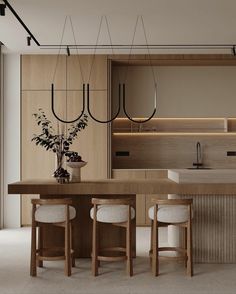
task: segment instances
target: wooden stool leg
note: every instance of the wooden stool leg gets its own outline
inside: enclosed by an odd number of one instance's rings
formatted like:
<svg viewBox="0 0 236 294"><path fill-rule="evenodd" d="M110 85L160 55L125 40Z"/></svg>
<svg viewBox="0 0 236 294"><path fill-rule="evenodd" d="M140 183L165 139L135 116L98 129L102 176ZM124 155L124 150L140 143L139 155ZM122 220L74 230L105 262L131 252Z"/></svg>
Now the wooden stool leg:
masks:
<svg viewBox="0 0 236 294"><path fill-rule="evenodd" d="M194 275L193 274L192 254L192 224L191 209L191 205L189 208L189 220L187 226L187 274L190 276Z"/></svg>
<svg viewBox="0 0 236 294"><path fill-rule="evenodd" d="M70 224L70 241L71 249L74 250L74 241L73 226L71 221ZM75 267L75 256L74 251L71 255L71 261L72 267Z"/></svg>
<svg viewBox="0 0 236 294"><path fill-rule="evenodd" d="M38 230L38 245L39 255L43 254L42 253L41 251L43 248L43 227L40 227L39 225ZM41 260L37 260L37 266L42 268L43 266L43 261Z"/></svg>
<svg viewBox="0 0 236 294"><path fill-rule="evenodd" d="M95 276L99 275L98 274L98 233L98 226L96 218L94 218L93 223L93 228L92 245L92 274Z"/></svg>
<svg viewBox="0 0 236 294"><path fill-rule="evenodd" d="M30 271L30 275L33 276L37 276L36 258L36 226L34 222L32 224L31 241L31 254Z"/></svg>
<svg viewBox="0 0 236 294"><path fill-rule="evenodd" d="M100 238L98 237L100 234L100 227L98 222L97 225L97 255L99 255L98 252L99 252L100 244ZM99 260L97 260L97 263L98 269L101 265L101 261Z"/></svg>
<svg viewBox="0 0 236 294"><path fill-rule="evenodd" d="M133 276L133 267L132 250L132 246L131 242L132 238L131 229L131 223L130 218L127 223L126 232L126 247L127 265L127 273L129 276Z"/></svg>
<svg viewBox="0 0 236 294"><path fill-rule="evenodd" d="M184 248L186 252L185 257L184 264L187 269L187 261L188 257L187 252L187 227L184 227Z"/></svg>
<svg viewBox="0 0 236 294"><path fill-rule="evenodd" d="M154 217L153 234L153 256L152 260L153 272L154 276L158 276L159 274L159 254L158 249L159 245L158 238L158 229L157 212L157 205L155 205L154 210Z"/></svg>
<svg viewBox="0 0 236 294"><path fill-rule="evenodd" d="M70 236L70 230L69 213L69 208L67 205L67 217L65 225L65 275L70 276L71 276L71 253Z"/></svg>
<svg viewBox="0 0 236 294"><path fill-rule="evenodd" d="M150 261L150 265L152 265L152 261L153 247L153 220L151 220L151 226L150 241L150 249L149 253Z"/></svg>
<svg viewBox="0 0 236 294"><path fill-rule="evenodd" d="M37 275L36 258L36 237L37 239L36 233L37 235L36 228L35 214L36 210L36 204L33 204L32 209L32 222L31 239L31 253L30 270L30 274L31 276L35 276Z"/></svg>

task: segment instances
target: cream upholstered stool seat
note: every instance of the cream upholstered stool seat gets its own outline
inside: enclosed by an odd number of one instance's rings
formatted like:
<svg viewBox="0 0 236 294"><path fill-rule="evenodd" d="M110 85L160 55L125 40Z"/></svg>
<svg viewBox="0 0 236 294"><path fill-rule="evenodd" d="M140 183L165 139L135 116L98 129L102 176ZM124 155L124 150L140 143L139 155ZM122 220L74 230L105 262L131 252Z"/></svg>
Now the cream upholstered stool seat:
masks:
<svg viewBox="0 0 236 294"><path fill-rule="evenodd" d="M109 223L118 223L127 222L128 218L128 209L129 209L128 205L99 205L97 208L97 220L98 222ZM133 207L131 207L131 219L134 219L135 217L135 211ZM93 207L90 211L90 216L93 220L94 214L94 209Z"/></svg>
<svg viewBox="0 0 236 294"><path fill-rule="evenodd" d="M132 221L135 221L135 211L133 207L134 204L132 199L108 199L92 198L92 202L93 206L90 211L90 215L93 220L93 233L92 256L92 271L94 276L98 276L98 267L100 261L112 261L127 260L127 272L131 277L133 274L132 249L131 241L132 239L132 227L131 225ZM117 226L124 227L126 230L126 247L99 248L99 238L98 231L99 223L108 223L112 225ZM104 253L108 252L110 253L114 251L121 253L123 253L117 256L105 255Z"/></svg>
<svg viewBox="0 0 236 294"><path fill-rule="evenodd" d="M172 205L170 206L159 206L157 213L157 217L159 222L168 223L179 223L186 222L188 219L188 207L184 205ZM148 214L150 219L153 220L154 220L154 206L153 206L149 208Z"/></svg>
<svg viewBox="0 0 236 294"><path fill-rule="evenodd" d="M183 259L187 268L187 273L191 276L193 275L192 254L192 219L193 215L192 210L192 199L168 199L164 200L158 199L152 199L155 205L151 207L148 212L149 217L151 220L151 243L150 256L152 260L153 273L156 277L159 273L159 251L177 251L180 256L170 257L169 258L179 259ZM184 233L185 241L184 248L174 247L159 247L158 232L158 228L161 227L167 226L169 225L173 225L185 228L184 229Z"/></svg>
<svg viewBox="0 0 236 294"><path fill-rule="evenodd" d="M40 205L36 210L35 215L35 219L37 222L48 223L56 223L65 222L66 220L65 209L65 205ZM76 216L76 211L74 207L70 206L69 207L69 219L71 220L75 218Z"/></svg>
<svg viewBox="0 0 236 294"><path fill-rule="evenodd" d="M33 206L32 213L32 224L31 255L31 259L30 272L31 276L37 276L37 265L42 268L44 260L50 261L57 260L65 260L65 274L70 277L71 273L71 266L75 266L74 251L72 250L73 246L73 242L72 221L76 216L76 211L72 204L72 199L32 199L31 201ZM54 226L63 227L65 231L65 244L63 248L55 247L45 248L44 243L43 237L43 233L44 229L49 226ZM36 244L38 240L38 249ZM38 235L37 232L37 227L38 229Z"/></svg>

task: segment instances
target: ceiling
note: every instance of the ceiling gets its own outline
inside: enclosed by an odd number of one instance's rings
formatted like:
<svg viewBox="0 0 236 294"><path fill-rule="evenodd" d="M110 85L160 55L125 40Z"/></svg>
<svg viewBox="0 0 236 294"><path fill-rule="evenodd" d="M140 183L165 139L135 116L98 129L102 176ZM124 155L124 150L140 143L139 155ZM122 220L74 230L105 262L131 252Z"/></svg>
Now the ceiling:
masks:
<svg viewBox="0 0 236 294"><path fill-rule="evenodd" d="M41 44L59 44L61 39L62 30L66 14L70 15L74 26L77 43L84 44L95 44L99 26L100 18L103 14L107 16L109 23L112 40L114 44L130 44L131 42L135 23L137 15L143 15L149 44L210 44L214 43L219 44L236 44L236 0L9 0L10 3ZM5 52L32 53L48 53L56 54L59 50L44 50L39 48L32 41L32 46L28 47L26 43L27 34L11 12L7 8L5 16L0 16L0 40L6 47ZM68 21L65 32L64 44L74 44L73 35ZM135 40L136 44L141 43L146 44L140 22L139 24ZM109 40L106 28L104 23L101 33L100 44L109 44Z"/></svg>

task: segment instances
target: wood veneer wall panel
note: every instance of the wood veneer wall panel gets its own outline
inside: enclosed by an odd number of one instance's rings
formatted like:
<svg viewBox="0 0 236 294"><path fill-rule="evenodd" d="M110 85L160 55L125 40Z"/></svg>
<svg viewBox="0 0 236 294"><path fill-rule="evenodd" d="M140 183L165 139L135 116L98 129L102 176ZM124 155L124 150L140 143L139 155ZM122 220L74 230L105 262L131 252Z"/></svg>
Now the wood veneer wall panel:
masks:
<svg viewBox="0 0 236 294"><path fill-rule="evenodd" d="M186 135L182 134L177 135L173 133L171 135L147 134L113 135L112 154L113 161L112 164L113 168L145 168L158 168L162 169L171 168L184 168L191 167L192 163L196 161L196 144L199 140L202 146L203 162L205 166L209 166L213 168L235 168L236 162L235 157L227 157L227 151L231 150L235 150L235 135L225 134L220 135L214 134L207 135L195 134ZM130 156L116 156L116 151L128 151Z"/></svg>
<svg viewBox="0 0 236 294"><path fill-rule="evenodd" d="M215 196L206 195L198 196L193 198L193 207L194 211L193 226L193 254L195 262L214 263L236 263L236 225L235 227L236 219L236 197L231 195L219 195ZM182 195L183 198L191 198L191 195Z"/></svg>
<svg viewBox="0 0 236 294"><path fill-rule="evenodd" d="M37 124L32 114L38 112L39 107L40 108L44 109L47 116L53 123L55 130L57 130L57 123L50 110L50 93L42 91L26 91L22 93L22 114L21 121L22 119L21 142L21 176L22 180L26 179L39 178L46 179L52 177L53 172L55 169L55 153L47 151L40 146L36 146L34 142L31 141L33 134L40 134L41 128ZM31 216L30 201L29 197L23 195L21 204L22 206L22 224L25 225L30 223ZM62 94L58 92L57 98L57 102L55 105L55 110L61 117L65 117L64 108L64 98ZM61 130L62 125L60 125Z"/></svg>
<svg viewBox="0 0 236 294"><path fill-rule="evenodd" d="M151 223L150 219L148 215L148 211L151 206L153 206L152 198L165 199L167 199L168 195L166 194L146 194L145 200L145 225L150 225ZM168 170L146 170L145 174L145 178L148 179L164 179L168 178Z"/></svg>
<svg viewBox="0 0 236 294"><path fill-rule="evenodd" d="M108 77L106 73L107 63L107 55L98 55L94 58L93 56L89 55L82 55L78 56L76 55L72 55L67 59L68 73L67 80L69 89L77 89L78 87L82 89L82 83L90 83L91 90L97 89L98 90L106 90L108 82ZM105 70L105 75L104 73Z"/></svg>
<svg viewBox="0 0 236 294"><path fill-rule="evenodd" d="M22 129L21 138L22 146L21 155L21 161L22 179L42 178L46 178L50 177L55 169L55 157L53 153L48 152L32 143L31 139L34 133L38 133L38 129L31 114L37 112L39 108L43 108L49 119L53 121L54 126L57 130L57 122L51 112L51 94L50 89L57 56L53 55L24 55L22 58L22 98L21 121ZM85 55L80 57L83 75L85 80L82 79L77 56L72 55L67 60L68 75L67 76L67 88L74 91L68 91L67 96L68 103L66 105L66 81L65 77L66 61L66 56L60 56L55 77L55 111L61 118L70 120L75 118L81 113L82 107L82 84L88 82L93 56ZM80 133L70 149L79 152L84 160L88 162L87 166L82 169L82 178L91 179L96 179L107 178L108 172L107 145L107 124L99 124L89 119L87 128ZM101 119L106 120L108 115L107 108L107 85L108 81L107 72L107 59L105 55L97 55L94 60L93 69L91 73L90 84L91 90L98 89L98 92L91 91L91 98L90 107L93 115ZM22 225L30 224L30 199L22 196ZM70 126L59 123L59 130Z"/></svg>
<svg viewBox="0 0 236 294"><path fill-rule="evenodd" d="M227 119L221 118L154 118L147 122L142 124L134 123L129 120L124 118L120 118L113 121L112 125L113 129L113 133L120 133L125 132L129 133L138 132L175 132L179 133L184 132L203 133L216 132L214 133L221 132L227 132ZM232 118L230 121L231 125L233 125Z"/></svg>
<svg viewBox="0 0 236 294"><path fill-rule="evenodd" d="M145 194L138 194L136 198L136 224L140 226L146 225L145 224L146 220L145 219L146 212L145 214L146 208L146 198ZM112 173L112 178L117 179L145 179L145 176L146 172L141 170L140 171L124 170L113 170Z"/></svg>
<svg viewBox="0 0 236 294"><path fill-rule="evenodd" d="M217 66L221 65L234 66L236 65L236 60L232 55L226 54L151 54L152 64L153 65L177 66L199 66L206 65ZM114 64L121 65L150 65L150 55L146 54L140 54L132 55L130 59L129 56L124 54L125 55L109 56L114 60Z"/></svg>
<svg viewBox="0 0 236 294"><path fill-rule="evenodd" d="M50 90L57 61L57 55L22 55L22 70L21 74L22 82L21 88L24 92L24 90ZM58 58L58 64L56 73L55 78L55 88L59 88L64 89L66 85L65 73L66 63L65 55L60 55Z"/></svg>

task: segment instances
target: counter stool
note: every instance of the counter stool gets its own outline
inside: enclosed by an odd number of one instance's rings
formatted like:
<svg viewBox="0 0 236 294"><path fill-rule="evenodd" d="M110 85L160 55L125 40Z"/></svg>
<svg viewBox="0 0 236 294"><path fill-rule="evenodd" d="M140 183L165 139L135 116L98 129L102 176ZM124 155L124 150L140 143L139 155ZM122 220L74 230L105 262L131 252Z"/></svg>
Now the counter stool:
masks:
<svg viewBox="0 0 236 294"><path fill-rule="evenodd" d="M71 199L32 199L31 202L33 206L32 209L32 225L31 248L31 253L30 276L37 276L37 265L42 268L44 259L46 261L65 260L65 275L70 276L71 274L71 266L75 266L74 252L72 249L73 238L72 233L72 221L76 216L76 211L74 207L69 206L73 204ZM54 226L63 227L65 230L65 245L63 248L57 247L48 248L44 248L43 243L43 229L47 226ZM38 248L36 249L37 238L38 240ZM38 229L38 237L37 234L37 227Z"/></svg>
<svg viewBox="0 0 236 294"><path fill-rule="evenodd" d="M90 216L93 220L92 262L92 272L94 276L98 276L98 267L100 261L114 261L127 260L127 274L132 277L133 274L132 251L132 246L131 242L132 238L132 228L131 223L135 216L135 211L133 207L134 203L132 199L106 199L92 198L93 207L90 211ZM99 240L98 230L99 222L104 223L108 223L117 226L124 227L126 230L126 247L99 248L98 244ZM123 256L110 256L100 255L100 253L111 252L124 252Z"/></svg>
<svg viewBox="0 0 236 294"><path fill-rule="evenodd" d="M177 260L179 259L183 259L187 268L187 273L190 277L193 275L192 252L192 199L168 199L164 200L152 199L152 202L154 202L154 206L149 209L148 213L151 220L151 246L150 255L152 262L153 274L158 277L159 271L159 251L177 251L181 256L169 257ZM158 228L161 227L167 226L172 225L177 226L185 228L184 229L185 248L171 247L159 247L158 234Z"/></svg>

